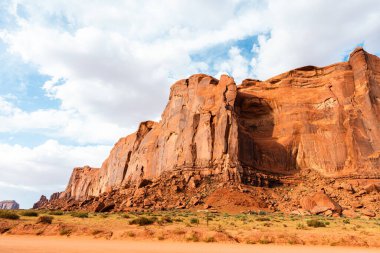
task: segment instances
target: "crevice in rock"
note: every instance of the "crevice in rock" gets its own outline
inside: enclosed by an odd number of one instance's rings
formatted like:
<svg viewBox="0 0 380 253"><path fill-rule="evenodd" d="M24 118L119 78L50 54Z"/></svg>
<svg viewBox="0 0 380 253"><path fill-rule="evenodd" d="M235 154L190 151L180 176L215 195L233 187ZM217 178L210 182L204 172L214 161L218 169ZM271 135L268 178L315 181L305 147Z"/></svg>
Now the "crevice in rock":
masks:
<svg viewBox="0 0 380 253"><path fill-rule="evenodd" d="M197 159L197 149L195 141L195 137L197 132L200 119L200 114L195 114L193 117L193 133L191 145L192 160L193 166L194 166Z"/></svg>
<svg viewBox="0 0 380 253"><path fill-rule="evenodd" d="M142 166L140 172L140 177L143 178L144 176L144 166Z"/></svg>
<svg viewBox="0 0 380 253"><path fill-rule="evenodd" d="M211 138L211 163L213 160L213 156L215 141L215 122L214 124L215 115L212 115L211 113L210 118L210 122Z"/></svg>
<svg viewBox="0 0 380 253"><path fill-rule="evenodd" d="M224 145L224 149L223 153L226 154L228 153L229 145L229 137L230 133L231 123L230 115L227 115L227 120L225 133L224 140L225 138Z"/></svg>
<svg viewBox="0 0 380 253"><path fill-rule="evenodd" d="M123 172L122 181L123 181L126 175L128 168L132 152L133 151L129 151L127 155L127 159L125 164Z"/></svg>

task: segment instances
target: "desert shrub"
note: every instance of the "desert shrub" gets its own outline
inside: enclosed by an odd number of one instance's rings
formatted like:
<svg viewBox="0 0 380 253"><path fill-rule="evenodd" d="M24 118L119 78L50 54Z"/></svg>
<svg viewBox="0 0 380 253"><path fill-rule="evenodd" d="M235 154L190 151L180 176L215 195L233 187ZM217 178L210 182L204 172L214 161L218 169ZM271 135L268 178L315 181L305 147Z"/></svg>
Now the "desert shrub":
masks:
<svg viewBox="0 0 380 253"><path fill-rule="evenodd" d="M60 210L55 210L57 211L50 211L49 214L50 215L60 216L64 214L64 212Z"/></svg>
<svg viewBox="0 0 380 253"><path fill-rule="evenodd" d="M326 225L323 221L317 220L308 220L307 223L308 226L311 227L316 227L314 228L322 227L326 227Z"/></svg>
<svg viewBox="0 0 380 253"><path fill-rule="evenodd" d="M55 217L49 216L40 216L37 221L37 223L47 224L51 224L54 218Z"/></svg>
<svg viewBox="0 0 380 253"><path fill-rule="evenodd" d="M267 212L260 210L258 213L258 215L267 215Z"/></svg>
<svg viewBox="0 0 380 253"><path fill-rule="evenodd" d="M236 215L236 218L242 220L242 221L246 221L247 220L247 216L243 214L239 214L241 215Z"/></svg>
<svg viewBox="0 0 380 253"><path fill-rule="evenodd" d="M172 231L172 232L177 235L182 235L186 234L186 231L184 229L180 228L177 228Z"/></svg>
<svg viewBox="0 0 380 253"><path fill-rule="evenodd" d="M260 239L258 242L261 244L268 244L273 243L271 240L265 239Z"/></svg>
<svg viewBox="0 0 380 253"><path fill-rule="evenodd" d="M199 234L195 232L193 232L190 236L185 239L188 241L199 242Z"/></svg>
<svg viewBox="0 0 380 253"><path fill-rule="evenodd" d="M61 228L59 233L60 233L61 236L66 236L64 235L69 236L70 235L72 231L70 230L72 229L66 228Z"/></svg>
<svg viewBox="0 0 380 253"><path fill-rule="evenodd" d="M216 242L215 238L211 236L209 237L207 237L204 241L208 243L215 242Z"/></svg>
<svg viewBox="0 0 380 253"><path fill-rule="evenodd" d="M127 214L122 214L121 217L127 219L131 218L131 216Z"/></svg>
<svg viewBox="0 0 380 253"><path fill-rule="evenodd" d="M155 219L153 218L143 217L140 217L136 218L130 221L129 222L130 225L135 225L144 226L153 224L155 221Z"/></svg>
<svg viewBox="0 0 380 253"><path fill-rule="evenodd" d="M259 217L255 220L258 221L270 221L270 218L266 217Z"/></svg>
<svg viewBox="0 0 380 253"><path fill-rule="evenodd" d="M172 221L171 217L167 216L163 216L165 217L161 217L160 222L163 223L173 223L173 219Z"/></svg>
<svg viewBox="0 0 380 253"><path fill-rule="evenodd" d="M0 210L0 218L7 219L16 220L20 218L20 216L13 212L9 211Z"/></svg>
<svg viewBox="0 0 380 253"><path fill-rule="evenodd" d="M83 212L75 212L71 214L72 217L83 218L87 218L89 217L88 214L89 213Z"/></svg>
<svg viewBox="0 0 380 253"><path fill-rule="evenodd" d="M21 216L38 217L36 216L40 215L35 211L23 211L22 213L21 211Z"/></svg>
<svg viewBox="0 0 380 253"><path fill-rule="evenodd" d="M127 234L129 237L135 237L136 235L134 232L130 231L128 231Z"/></svg>
<svg viewBox="0 0 380 253"><path fill-rule="evenodd" d="M197 218L191 218L190 221L191 224L199 224L199 219Z"/></svg>
<svg viewBox="0 0 380 253"><path fill-rule="evenodd" d="M296 229L302 230L306 228L304 224L302 223L298 223L296 227Z"/></svg>
<svg viewBox="0 0 380 253"><path fill-rule="evenodd" d="M272 223L268 222L266 222L262 225L266 227L271 227L272 225Z"/></svg>

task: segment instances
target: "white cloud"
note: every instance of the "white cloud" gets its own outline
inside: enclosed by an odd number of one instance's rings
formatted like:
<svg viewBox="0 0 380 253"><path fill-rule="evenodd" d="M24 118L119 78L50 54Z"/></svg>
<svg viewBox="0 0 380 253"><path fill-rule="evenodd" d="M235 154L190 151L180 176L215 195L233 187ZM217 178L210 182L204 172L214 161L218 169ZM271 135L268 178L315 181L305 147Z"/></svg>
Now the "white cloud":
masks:
<svg viewBox="0 0 380 253"><path fill-rule="evenodd" d="M56 191L62 191L67 183L73 168L78 166L89 165L95 167L100 167L103 161L110 151L111 147L102 145L94 146L66 146L61 144L54 140L49 140L44 143L34 148L29 148L18 145L0 144L0 153L2 158L0 160L0 191L3 194L11 189L16 189L22 192L19 198L29 198L24 195L33 195L34 199L33 198L27 203L23 203L25 207L30 207L33 201L38 200L38 194L42 192L49 194ZM9 198L7 195L3 198Z"/></svg>
<svg viewBox="0 0 380 253"><path fill-rule="evenodd" d="M192 74L211 69L205 63L191 61L191 54L208 47L236 39L240 39L265 28L257 11L263 4L253 4L248 1L194 1L190 2L172 1L159 2L155 1L118 1L113 5L100 1L64 1L33 1L33 5L28 1L14 0L13 11L18 17L20 28L16 30L3 31L1 37L9 44L11 52L21 55L25 61L37 65L40 73L53 77L45 87L50 96L61 101L63 109L75 110L83 115L96 114L101 120L135 128L140 121L158 118L167 100L170 85L174 80L187 77ZM28 19L16 14L21 5L27 14ZM53 82L60 79L59 84Z"/></svg>
<svg viewBox="0 0 380 253"><path fill-rule="evenodd" d="M60 110L50 109L42 110L42 109L30 112L24 111L0 96L0 133L13 133L27 132L31 134L36 133L44 135L50 138L64 138L72 142L82 144L96 144L101 143L112 144L119 138L126 135L134 130L119 127L118 125L103 121L96 117L96 115L89 115L85 117L71 110Z"/></svg>
<svg viewBox="0 0 380 253"><path fill-rule="evenodd" d="M218 62L214 68L219 70L220 71L217 75L218 78L221 74L222 74L226 73L231 76L234 77L236 83L241 83L241 81L249 77L251 73L250 72L250 68L249 63L247 59L241 55L241 50L237 47L231 47L229 51L228 52L228 59L219 63Z"/></svg>
<svg viewBox="0 0 380 253"><path fill-rule="evenodd" d="M358 44L364 42L364 46L367 51L374 53L380 53L380 9L379 1L374 0L352 1L337 1L332 4L331 1L317 0L319 1L308 1L298 0L290 2L289 1L269 1L268 13L266 14L270 17L267 21L270 27L270 37L262 37L257 49L258 55L254 61L254 71L255 75L262 79L265 79L297 67L308 65L324 66L337 62L342 61L344 54L350 51Z"/></svg>

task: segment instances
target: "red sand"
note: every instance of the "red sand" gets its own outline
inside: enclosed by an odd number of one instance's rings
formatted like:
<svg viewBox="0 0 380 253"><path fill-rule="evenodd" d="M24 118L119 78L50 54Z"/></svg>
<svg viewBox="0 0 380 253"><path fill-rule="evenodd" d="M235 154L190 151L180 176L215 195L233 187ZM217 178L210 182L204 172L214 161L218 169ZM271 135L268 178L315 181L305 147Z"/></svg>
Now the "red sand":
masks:
<svg viewBox="0 0 380 253"><path fill-rule="evenodd" d="M108 252L117 253L121 252L146 253L162 252L169 253L205 252L210 253L228 253L226 252L258 253L262 252L267 253L320 253L344 253L379 252L379 249L358 248L336 247L308 246L290 246L268 245L251 245L233 244L211 243L187 243L169 242L147 241L136 241L96 240L84 238L41 237L31 236L0 236L0 253L54 253L58 252L63 253L77 253L82 252L101 253Z"/></svg>

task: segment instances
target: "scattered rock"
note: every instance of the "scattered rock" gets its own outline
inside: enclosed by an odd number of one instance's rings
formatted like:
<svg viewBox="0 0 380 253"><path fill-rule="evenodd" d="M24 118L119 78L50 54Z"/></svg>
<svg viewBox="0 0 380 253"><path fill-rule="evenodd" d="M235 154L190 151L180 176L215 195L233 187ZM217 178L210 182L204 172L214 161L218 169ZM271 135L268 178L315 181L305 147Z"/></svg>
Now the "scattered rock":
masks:
<svg viewBox="0 0 380 253"><path fill-rule="evenodd" d="M361 213L366 216L371 217L376 217L376 213L370 210L364 209L360 211L362 212Z"/></svg>

